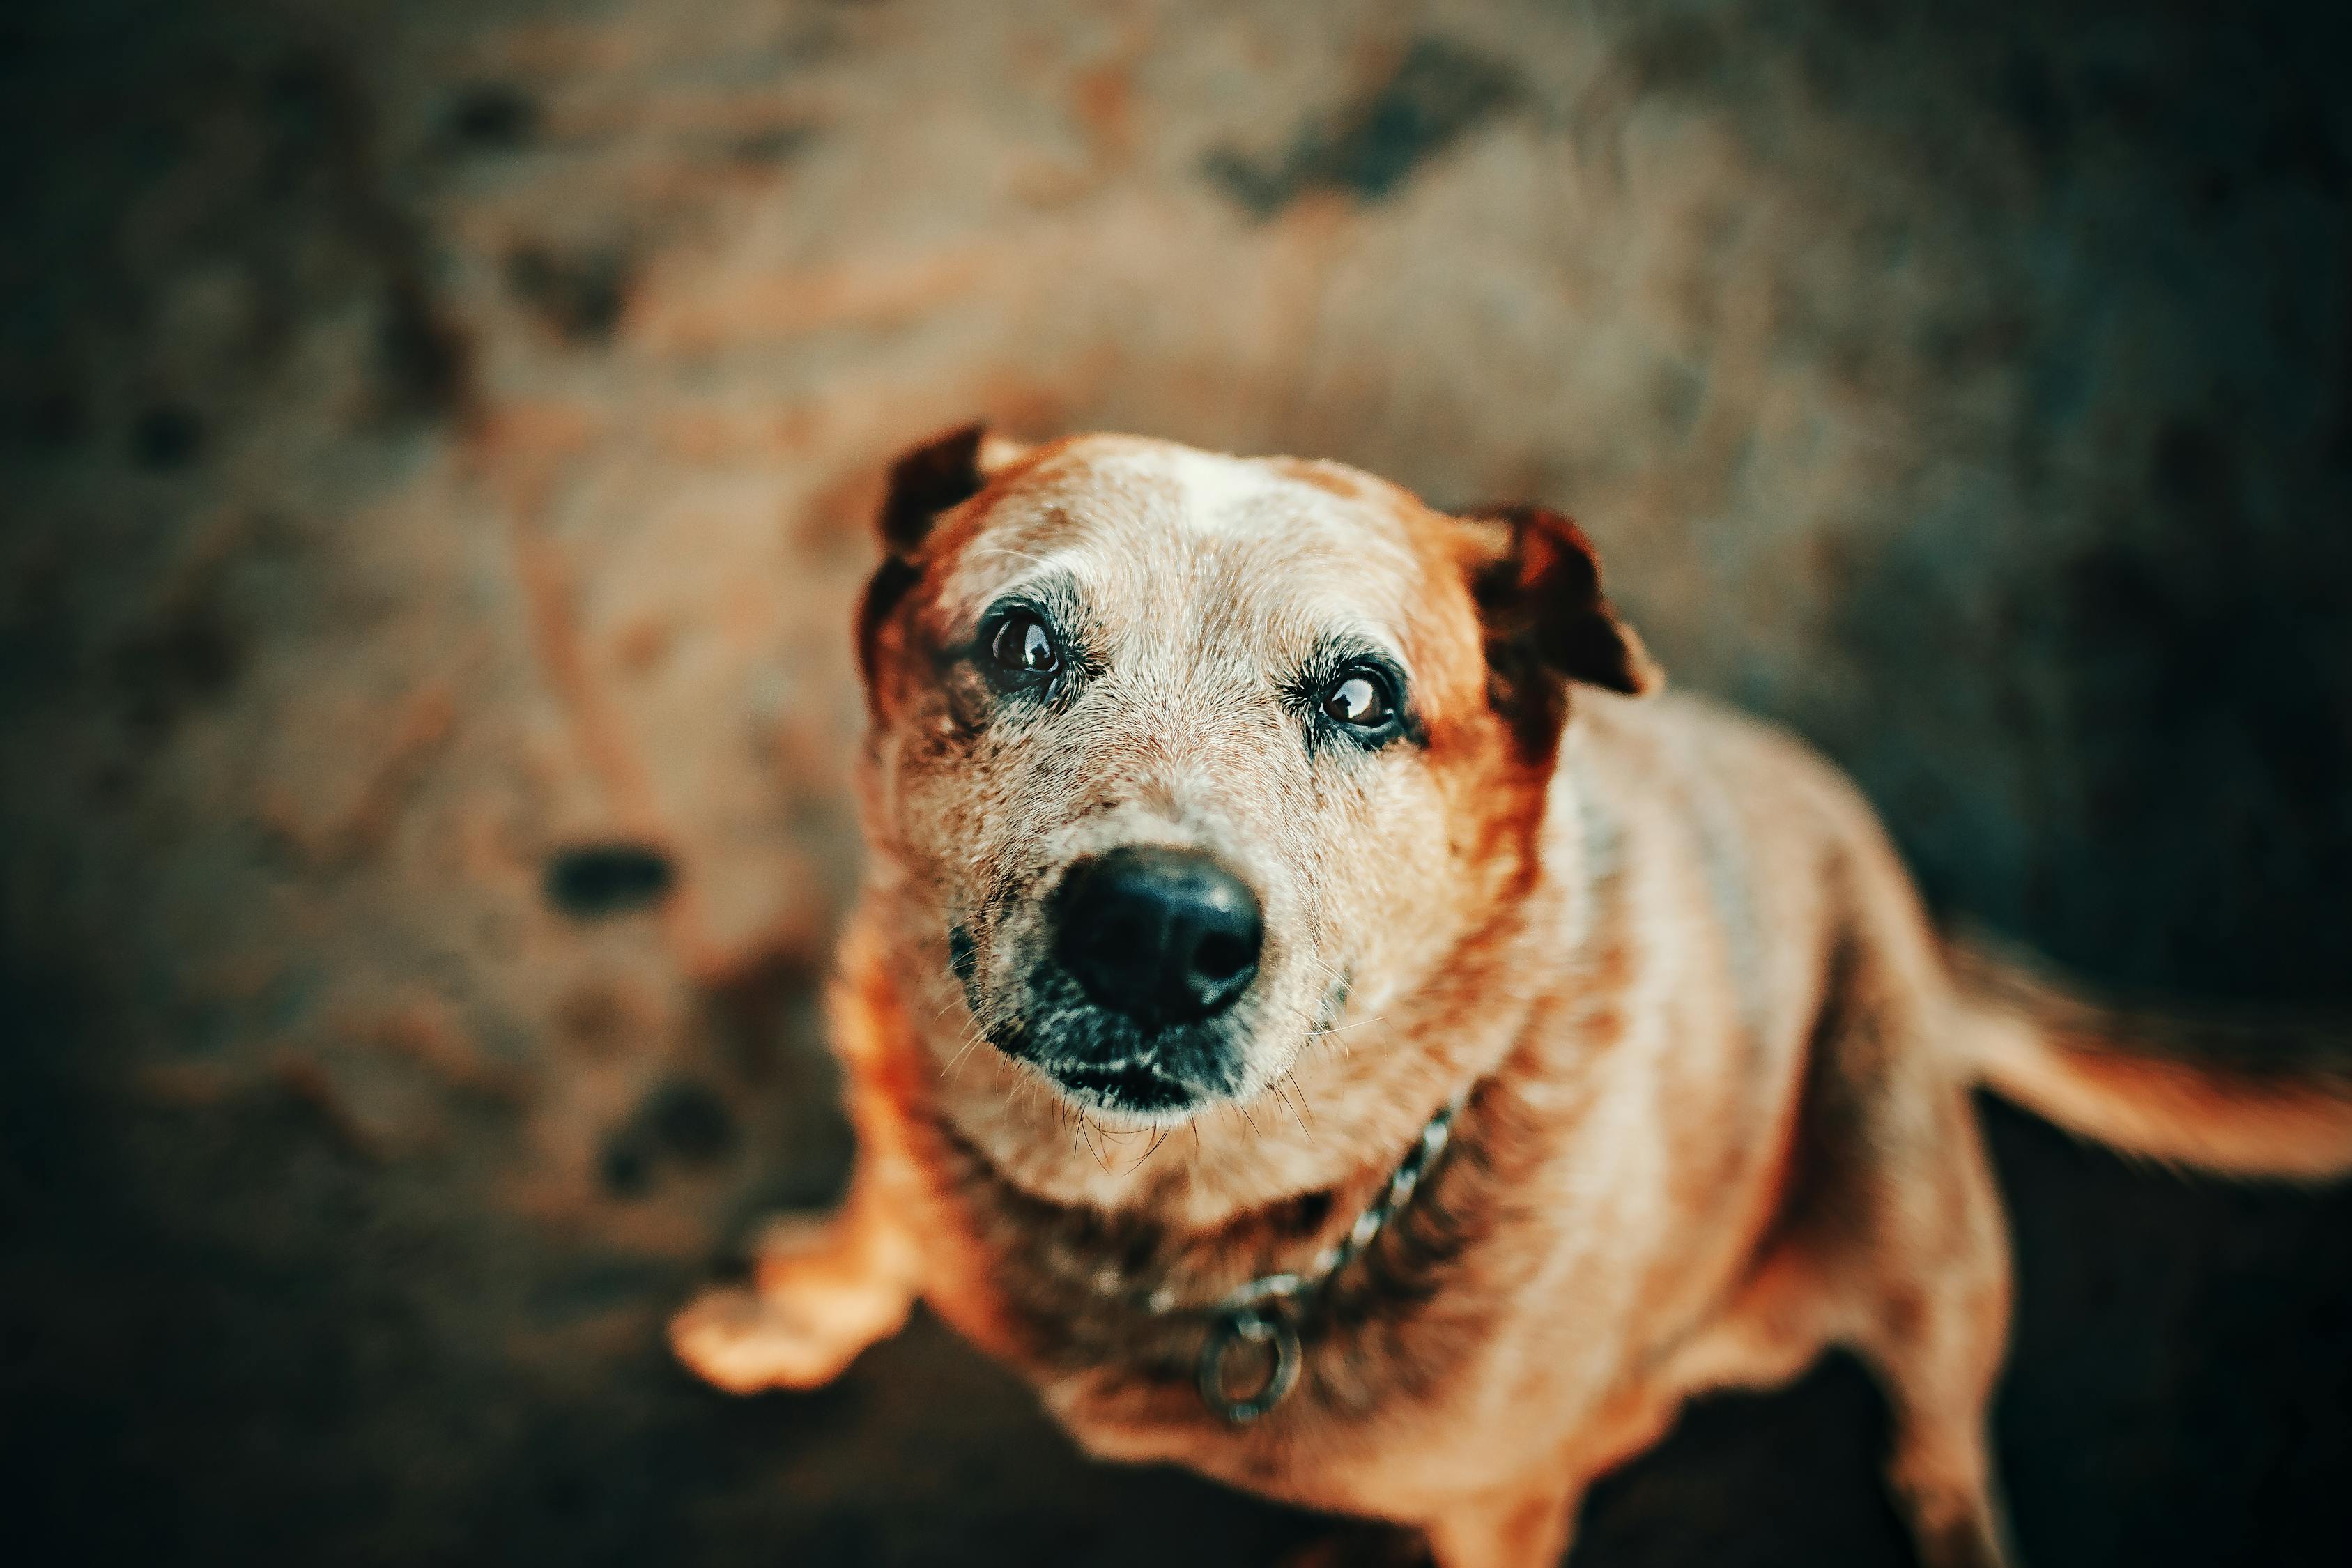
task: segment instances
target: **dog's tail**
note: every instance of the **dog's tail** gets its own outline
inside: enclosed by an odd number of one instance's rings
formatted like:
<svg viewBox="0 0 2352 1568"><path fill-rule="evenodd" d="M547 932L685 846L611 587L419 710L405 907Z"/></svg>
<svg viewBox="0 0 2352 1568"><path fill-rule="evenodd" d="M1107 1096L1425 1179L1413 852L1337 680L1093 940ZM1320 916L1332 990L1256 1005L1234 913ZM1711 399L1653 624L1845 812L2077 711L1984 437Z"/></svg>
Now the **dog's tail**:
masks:
<svg viewBox="0 0 2352 1568"><path fill-rule="evenodd" d="M2055 977L2031 959L1972 931L1947 939L1946 951L1960 1005L1959 1047L1980 1082L2063 1127L2140 1157L2228 1174L2317 1180L2352 1172L2352 1028L2289 1019L2195 1017L2111 1005Z"/></svg>

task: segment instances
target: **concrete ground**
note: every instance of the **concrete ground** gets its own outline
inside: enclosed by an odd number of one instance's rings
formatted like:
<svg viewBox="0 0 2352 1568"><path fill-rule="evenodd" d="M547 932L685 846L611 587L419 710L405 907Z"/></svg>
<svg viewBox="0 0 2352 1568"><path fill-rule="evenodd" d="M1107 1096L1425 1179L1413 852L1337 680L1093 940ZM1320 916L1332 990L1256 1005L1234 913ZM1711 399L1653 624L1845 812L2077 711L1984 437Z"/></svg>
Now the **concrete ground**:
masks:
<svg viewBox="0 0 2352 1568"><path fill-rule="evenodd" d="M1939 906L2025 937L2112 986L2209 1001L2352 1004L2352 137L2341 8L1799 3L962 4L943 0L24 1L0 32L0 1456L5 1534L44 1563L1267 1563L1318 1525L1183 1477L1083 1462L1011 1383L925 1320L822 1394L730 1402L669 1366L658 1326L765 1209L827 1201L848 1153L812 1009L858 858L847 777L859 717L845 636L880 462L916 436L979 413L1028 436L1103 426L1358 462L1446 501L1539 498L1578 514L1673 678L1791 722L1863 780ZM2140 1172L1988 1104L2021 1251L2021 1311L1998 1430L2023 1547L2042 1564L2352 1561L2352 1201ZM1579 1564L1904 1563L1874 1475L1885 1417L1864 1377L1839 1363L1785 1394L1710 1403L1591 1500Z"/></svg>

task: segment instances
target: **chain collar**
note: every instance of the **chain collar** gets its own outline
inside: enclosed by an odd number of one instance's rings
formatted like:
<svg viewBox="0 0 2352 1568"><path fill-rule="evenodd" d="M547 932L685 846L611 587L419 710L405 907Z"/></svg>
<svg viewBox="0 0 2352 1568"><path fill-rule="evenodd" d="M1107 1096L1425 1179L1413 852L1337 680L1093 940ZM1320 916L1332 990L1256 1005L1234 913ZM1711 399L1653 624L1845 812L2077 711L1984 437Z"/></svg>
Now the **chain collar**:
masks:
<svg viewBox="0 0 2352 1568"><path fill-rule="evenodd" d="M1317 1255L1306 1270L1268 1274L1246 1281L1208 1310L1211 1323L1198 1360L1196 1377L1200 1394L1210 1410L1234 1426L1246 1426L1275 1408L1296 1384L1304 1356L1298 1325L1338 1276L1361 1255L1408 1204L1449 1142L1451 1129L1467 1099L1466 1088L1432 1116L1377 1199L1362 1211L1343 1237ZM1262 1385L1244 1398L1227 1392L1225 1366L1236 1345L1266 1346L1273 1360ZM1144 1300L1146 1310L1158 1315L1176 1311L1176 1304L1163 1288Z"/></svg>

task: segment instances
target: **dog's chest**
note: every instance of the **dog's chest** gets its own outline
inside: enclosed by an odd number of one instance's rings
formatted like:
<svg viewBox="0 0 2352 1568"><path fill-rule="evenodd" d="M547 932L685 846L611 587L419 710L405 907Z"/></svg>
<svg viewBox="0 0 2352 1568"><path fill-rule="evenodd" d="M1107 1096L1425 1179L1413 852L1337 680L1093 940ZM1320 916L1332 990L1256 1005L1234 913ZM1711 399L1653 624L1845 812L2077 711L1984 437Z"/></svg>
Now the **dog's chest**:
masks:
<svg viewBox="0 0 2352 1568"><path fill-rule="evenodd" d="M1349 1226L1388 1174L1272 1205L1206 1233L1174 1233L1149 1215L1054 1204L1011 1186L974 1148L936 1121L919 1143L942 1222L935 1305L960 1331L1022 1373L1084 1445L1116 1458L1179 1459L1328 1507L1337 1501L1282 1480L1309 1435L1319 1452L1307 1471L1318 1489L1328 1481L1334 1447L1379 1447L1379 1436L1445 1399L1492 1333L1506 1305L1484 1287L1508 1172L1496 1168L1490 1109L1434 1168L1415 1197L1349 1266L1297 1310L1300 1365L1296 1384L1270 1412L1244 1426L1213 1411L1200 1391L1200 1368L1217 1308L1242 1282L1301 1267ZM1245 1350L1231 1366L1236 1386L1255 1387L1269 1367Z"/></svg>

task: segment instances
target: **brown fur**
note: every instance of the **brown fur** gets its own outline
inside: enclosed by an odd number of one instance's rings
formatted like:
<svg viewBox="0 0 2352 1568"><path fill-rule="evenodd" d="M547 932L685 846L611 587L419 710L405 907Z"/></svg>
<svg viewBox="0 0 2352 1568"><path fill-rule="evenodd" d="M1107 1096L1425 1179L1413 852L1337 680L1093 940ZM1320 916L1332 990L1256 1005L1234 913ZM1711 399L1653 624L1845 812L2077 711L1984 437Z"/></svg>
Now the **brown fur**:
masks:
<svg viewBox="0 0 2352 1568"><path fill-rule="evenodd" d="M1656 673L1601 594L1590 546L1566 520L1534 510L1448 519L1378 480L1326 464L1241 463L1153 443L1094 437L1030 451L961 431L902 460L859 633L875 724L866 771L872 868L833 1002L862 1153L849 1204L830 1222L775 1233L752 1289L710 1293L675 1322L678 1353L730 1389L818 1384L900 1322L916 1296L1028 1378L1081 1443L1108 1457L1173 1460L1280 1499L1419 1528L1443 1568L1555 1562L1591 1479L1655 1442L1695 1393L1787 1380L1832 1344L1851 1347L1881 1374L1895 1416L1892 1479L1931 1564L2008 1562L1985 1435L2009 1311L2007 1245L1968 1093L1979 1076L2068 1123L2156 1156L2309 1177L2352 1166L2352 1102L2339 1075L2212 1068L2200 1050L2125 1054L2133 1022L1935 936L1865 804L1822 763L1780 735L1690 700L1636 701ZM1259 883L1269 932L1231 1093L1173 1116L1129 1116L1066 1097L999 1047L1035 1025L1041 900L1072 858L1136 839L1213 846ZM1304 1265L1364 1208L1434 1108L1465 1091L1453 1142L1408 1209L1308 1318L1299 1386L1266 1417L1235 1428L1205 1410L1192 1384L1208 1306L1245 1279ZM1410 671L1417 738L1361 754L1322 751L1281 706L1281 681L1329 625L1389 644ZM973 672L972 626L992 594L1055 583L1102 655L1066 705L1009 717Z"/></svg>

